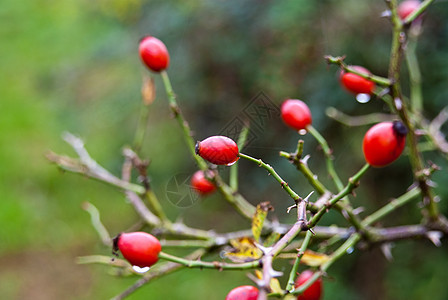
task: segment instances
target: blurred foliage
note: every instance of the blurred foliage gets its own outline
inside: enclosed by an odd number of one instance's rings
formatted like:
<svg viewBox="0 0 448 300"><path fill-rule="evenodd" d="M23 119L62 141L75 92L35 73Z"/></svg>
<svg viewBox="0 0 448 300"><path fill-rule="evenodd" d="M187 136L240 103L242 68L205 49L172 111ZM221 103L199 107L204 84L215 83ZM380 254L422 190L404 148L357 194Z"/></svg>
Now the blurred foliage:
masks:
<svg viewBox="0 0 448 300"><path fill-rule="evenodd" d="M145 71L137 56L138 39L147 34L157 36L166 43L172 58L169 71L182 108L198 139L220 132L262 91L277 106L287 97L299 98L307 102L312 110L314 126L321 130L334 150L337 168L345 180L362 166L361 140L366 128L350 128L337 124L325 116L325 107L332 105L349 114L357 115L384 110L384 105L375 99L368 104L359 104L339 86L336 68L327 66L322 58L324 54L347 55L347 63L363 65L378 75L386 75L391 38L389 22L379 17L385 6L382 1L365 0L227 1L167 0L25 1L3 0L0 9L0 96L0 162L0 294L7 299L105 299L117 294L133 283L137 278L116 278L104 267L76 266L74 257L96 253L110 255L110 250L101 246L87 215L80 207L82 201L92 201L102 213L102 220L113 235L136 223L136 215L121 193L102 184L59 172L43 158L48 149L73 154L60 138L62 131L70 131L82 137L91 153L102 165L118 174L122 163L121 148L132 141L139 114L141 74ZM444 279L448 265L447 246L436 248L427 241L398 242L392 251L396 260L389 264L377 248L345 257L333 267L326 282L325 299L448 299L448 290ZM175 174L194 172L194 162L188 155L176 123L171 119L160 80L156 77L158 98L151 108L149 126L143 152L152 161L149 170L153 186L162 198L166 193L166 184ZM423 76L426 117L433 118L447 103L448 2L440 1L430 7L425 20L425 30L418 47ZM251 283L244 273L186 270L160 279L136 292L130 299L222 299L229 290L237 285ZM312 189L289 163L277 157L279 149L294 151L298 135L285 128L278 116L272 116L259 130L255 140L244 151L273 164L302 196ZM369 212L401 193L413 182L406 156L389 167L370 170L357 192L359 203ZM165 200L164 206L172 218L182 217L187 224L220 230L249 228L249 224L236 214L216 195L203 200L190 208L180 209ZM284 210L291 203L274 181L258 168L242 162L239 169L242 175L241 190L253 204L270 200L276 208L275 215L285 220ZM311 153L310 167L328 183L322 154L311 137L305 136L305 153ZM394 226L419 221L420 215L415 203L399 210L384 223ZM445 170L434 175L443 210L447 215L448 176ZM426 156L446 169L448 164L435 152ZM330 213L322 222L344 224L339 215ZM290 266L286 263L278 269L288 272Z"/></svg>

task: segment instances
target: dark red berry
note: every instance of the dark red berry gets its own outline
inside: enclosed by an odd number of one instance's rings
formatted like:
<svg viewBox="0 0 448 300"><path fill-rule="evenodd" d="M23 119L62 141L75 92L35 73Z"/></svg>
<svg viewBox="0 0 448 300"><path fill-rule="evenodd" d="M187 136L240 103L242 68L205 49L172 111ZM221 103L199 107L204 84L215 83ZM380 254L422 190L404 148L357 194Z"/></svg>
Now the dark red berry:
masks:
<svg viewBox="0 0 448 300"><path fill-rule="evenodd" d="M322 278L318 278L315 282L310 285L304 292L297 297L298 300L320 300L322 296L323 292ZM304 270L298 277L295 282L295 288L297 288L302 285L306 283L314 274L311 270Z"/></svg>
<svg viewBox="0 0 448 300"><path fill-rule="evenodd" d="M225 299L226 300L257 300L258 294L259 292L257 288L253 286L247 285L243 286L240 286L233 289L229 292Z"/></svg>
<svg viewBox="0 0 448 300"><path fill-rule="evenodd" d="M200 171L195 172L192 177L191 180L191 185L193 189L197 191L200 195L206 195L214 192L216 188L214 184L206 178L203 171L199 170Z"/></svg>
<svg viewBox="0 0 448 300"><path fill-rule="evenodd" d="M283 103L281 107L281 115L283 120L285 124L294 129L299 130L306 129L306 127L312 123L312 118L310 110L306 104L303 101L295 99L286 99Z"/></svg>
<svg viewBox="0 0 448 300"><path fill-rule="evenodd" d="M158 239L152 235L148 233L144 232L133 232L129 233L123 233L116 237L114 242L117 248L119 249L123 256L131 265L141 267L150 267L155 264L158 260L158 255L161 250L161 245Z"/></svg>
<svg viewBox="0 0 448 300"><path fill-rule="evenodd" d="M363 150L366 161L372 166L377 167L383 167L393 162L400 156L404 149L407 131L406 125L399 121L395 121L393 122L383 122L375 125L368 130L364 137L363 144Z"/></svg>
<svg viewBox="0 0 448 300"><path fill-rule="evenodd" d="M408 0L400 3L397 8L397 13L401 20L405 20L412 12L420 6L421 2L417 0Z"/></svg>
<svg viewBox="0 0 448 300"><path fill-rule="evenodd" d="M369 94L369 95L373 93L375 87L375 83L371 81L353 73L349 73L342 70L340 76L341 84L350 92L357 94ZM370 71L365 68L361 66L352 66L350 67L358 72L370 75Z"/></svg>
<svg viewBox="0 0 448 300"><path fill-rule="evenodd" d="M169 64L169 54L165 45L163 42L156 38L151 36L147 36L140 41L139 49L139 53L142 60L145 65L151 70L155 72L159 72L167 68Z"/></svg>
<svg viewBox="0 0 448 300"><path fill-rule="evenodd" d="M202 141L198 141L196 145L196 154L197 154L206 160L214 164L219 165L230 165L236 162L239 158L239 150L237 144L231 139L227 137L223 136L212 136Z"/></svg>

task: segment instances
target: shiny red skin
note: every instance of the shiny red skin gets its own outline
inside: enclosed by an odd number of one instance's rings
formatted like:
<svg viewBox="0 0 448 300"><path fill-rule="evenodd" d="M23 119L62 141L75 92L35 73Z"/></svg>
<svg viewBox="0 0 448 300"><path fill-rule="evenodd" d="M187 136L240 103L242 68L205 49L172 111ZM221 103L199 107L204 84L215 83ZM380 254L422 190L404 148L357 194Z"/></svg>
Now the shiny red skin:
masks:
<svg viewBox="0 0 448 300"><path fill-rule="evenodd" d="M239 158L239 150L237 144L231 139L227 137L223 136L212 136L202 141L198 141L196 145L196 153L204 159L214 164L219 165L230 165L236 162Z"/></svg>
<svg viewBox="0 0 448 300"><path fill-rule="evenodd" d="M169 60L170 60L168 51L164 43L158 39L151 36L147 36L140 41L139 48L139 52L141 59L146 66L151 70L155 72L159 72L166 69L169 65Z"/></svg>
<svg viewBox="0 0 448 300"><path fill-rule="evenodd" d="M341 71L340 78L341 83L345 88L347 90L355 94L372 94L375 88L375 83L358 75ZM355 70L361 73L370 74L372 73L365 68L361 66L350 66Z"/></svg>
<svg viewBox="0 0 448 300"><path fill-rule="evenodd" d="M299 130L306 129L306 127L312 123L312 118L310 110L306 104L303 101L295 99L288 99L283 102L281 108L281 116L285 124L294 129Z"/></svg>
<svg viewBox="0 0 448 300"><path fill-rule="evenodd" d="M382 122L371 127L364 136L363 145L363 150L366 161L373 167L383 167L395 161L401 154L405 146L406 138L406 133L401 133L396 130L393 122Z"/></svg>
<svg viewBox="0 0 448 300"><path fill-rule="evenodd" d="M416 8L420 6L421 2L417 0L408 0L402 2L398 5L397 10L398 15L402 21L403 20L407 18L406 17L412 13Z"/></svg>
<svg viewBox="0 0 448 300"><path fill-rule="evenodd" d="M297 297L298 300L320 300L322 296L323 292L323 288L322 279L318 278L315 282L308 287L304 292ZM298 276L295 282L295 288L297 288L308 281L314 274L311 270L305 270Z"/></svg>
<svg viewBox="0 0 448 300"><path fill-rule="evenodd" d="M216 189L215 185L210 181L206 178L203 171L199 170L199 171L195 172L191 178L191 187L201 195L203 196L209 194L213 193Z"/></svg>
<svg viewBox="0 0 448 300"><path fill-rule="evenodd" d="M225 299L226 300L256 300L259 292L257 288L253 286L247 285L243 286L240 286L233 289L229 292Z"/></svg>
<svg viewBox="0 0 448 300"><path fill-rule="evenodd" d="M141 267L150 267L155 264L158 260L158 255L161 250L161 245L158 239L152 235L148 233L144 232L132 232L130 233L122 233L118 238L118 248L124 257L131 265Z"/></svg>

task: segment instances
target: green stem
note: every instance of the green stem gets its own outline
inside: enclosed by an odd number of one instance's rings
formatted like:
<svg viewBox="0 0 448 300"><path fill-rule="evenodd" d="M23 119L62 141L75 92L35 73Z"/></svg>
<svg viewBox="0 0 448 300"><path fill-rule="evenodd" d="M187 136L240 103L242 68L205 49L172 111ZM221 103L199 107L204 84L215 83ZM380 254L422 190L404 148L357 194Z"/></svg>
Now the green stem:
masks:
<svg viewBox="0 0 448 300"><path fill-rule="evenodd" d="M320 272L315 272L312 277L306 281L306 282L290 293L294 295L297 295L302 293L308 288L320 277L328 270L330 266L344 255L347 254L349 249L354 247L361 239L361 235L356 233L351 235L349 239L342 245L330 256L329 260L322 264L320 268Z"/></svg>
<svg viewBox="0 0 448 300"><path fill-rule="evenodd" d="M185 266L189 268L211 269L224 270L244 270L258 268L260 267L260 261L258 260L251 262L234 264L215 261L213 262L205 262L198 260L190 260L171 255L163 252L159 252L159 258L169 261L177 263Z"/></svg>
<svg viewBox="0 0 448 300"><path fill-rule="evenodd" d="M138 153L139 153L142 147L146 131L148 121L149 113L149 106L144 103L142 103L138 125L135 134L133 145L134 150Z"/></svg>
<svg viewBox="0 0 448 300"><path fill-rule="evenodd" d="M343 184L335 170L333 162L332 153L332 151L328 145L328 144L324 137L311 125L307 126L307 130L317 141L322 148L324 152L326 158L326 162L327 170L329 174L336 186L338 190L339 191L343 189Z"/></svg>
<svg viewBox="0 0 448 300"><path fill-rule="evenodd" d="M405 54L407 65L409 71L410 83L410 97L412 110L416 115L420 115L422 111L423 107L423 102L421 84L421 74L416 54L417 36L415 35L410 35L409 41L407 45Z"/></svg>
<svg viewBox="0 0 448 300"><path fill-rule="evenodd" d="M409 14L403 22L404 25L409 24L412 22L423 13L431 3L435 1L433 0L424 0L417 9L413 10L411 14Z"/></svg>
<svg viewBox="0 0 448 300"><path fill-rule="evenodd" d="M290 273L287 285L286 290L290 292L293 290L298 271L299 263L300 265L300 260L304 253L306 251L310 241L313 234L312 235L311 231L307 231L307 232L301 246L299 250L293 266Z"/></svg>
<svg viewBox="0 0 448 300"><path fill-rule="evenodd" d="M200 169L204 171L208 169L207 163L199 156L195 153L195 143L192 137L191 129L183 116L177 103L176 97L171 85L167 72L162 70L161 75L165 86L166 94L167 92L170 107L174 115L183 131L184 138L187 144L190 153L196 161ZM217 174L214 179L218 189L224 196L227 201L237 209L240 214L249 219L251 219L256 210L256 208L252 205L241 195L237 193L220 178Z"/></svg>
<svg viewBox="0 0 448 300"><path fill-rule="evenodd" d="M167 217L157 197L154 192L150 189L145 192L145 197L153 209L156 216L160 219L163 224L169 224L171 223L169 219Z"/></svg>
<svg viewBox="0 0 448 300"><path fill-rule="evenodd" d="M255 163L259 166L265 169L279 182L282 187L290 196L296 203L298 201L302 198L290 188L289 184L280 177L273 167L268 164L264 163L261 159L257 159L245 154L239 152L239 156Z"/></svg>
<svg viewBox="0 0 448 300"><path fill-rule="evenodd" d="M324 185L320 182L315 174L310 170L308 166L301 158L296 151L296 153L289 153L282 151L280 151L279 155L286 158L292 162L296 167L305 177L308 181L311 184L318 194L322 195L326 193L328 193L328 191Z"/></svg>
<svg viewBox="0 0 448 300"><path fill-rule="evenodd" d="M371 74L360 72L344 63L344 61L343 61L345 57L334 57L328 55L324 57L329 64L335 64L340 66L346 72L355 74L383 86L389 86L391 85L391 81L387 78L382 77Z"/></svg>
<svg viewBox="0 0 448 300"><path fill-rule="evenodd" d="M238 189L238 163L236 163L230 168L229 183L230 187L235 191L239 190ZM239 137L237 143L239 150L241 151L247 139L249 131L249 127L248 126L244 126L241 131L239 135Z"/></svg>
<svg viewBox="0 0 448 300"><path fill-rule="evenodd" d="M421 194L420 188L415 187L399 197L395 199L372 214L367 217L362 221L362 225L366 227L376 222L380 219L384 217L398 208L404 205Z"/></svg>
<svg viewBox="0 0 448 300"><path fill-rule="evenodd" d="M433 191L432 190L428 183L428 176L423 172L424 166L422 155L418 150L417 138L415 132L414 124L409 116L409 112L404 101L403 101L399 82L400 76L400 64L403 50L402 47L404 40L403 25L397 13L397 0L389 0L389 4L392 15L393 31L393 36L391 54L391 58L389 68L389 77L393 83L391 87L391 93L394 103L396 111L405 125L409 129L408 138L408 144L410 148L410 160L413 172L416 179L422 192L423 197L426 209L426 216L430 222L435 222L440 219L438 206L434 199ZM429 0L426 0L424 8L432 2Z"/></svg>
<svg viewBox="0 0 448 300"><path fill-rule="evenodd" d="M170 108L183 131L184 139L192 156L196 161L198 165L201 170L206 170L207 166L206 162L199 156L195 152L195 142L190 128L188 123L185 119L177 103L176 96L172 88L170 80L166 71L161 71L161 75L169 101Z"/></svg>
<svg viewBox="0 0 448 300"><path fill-rule="evenodd" d="M224 197L241 215L250 220L251 220L254 215L257 209L250 203L240 194L238 193L223 181L223 179L217 173L214 178L214 181L218 189Z"/></svg>
<svg viewBox="0 0 448 300"><path fill-rule="evenodd" d="M308 226L311 227L315 226L322 217L327 211L330 208L334 205L340 200L352 192L358 185L361 178L369 168L369 164L365 164L360 171L359 171L353 176L349 180L348 184L336 195L328 201L328 203L321 208L319 210L311 219L308 223Z"/></svg>

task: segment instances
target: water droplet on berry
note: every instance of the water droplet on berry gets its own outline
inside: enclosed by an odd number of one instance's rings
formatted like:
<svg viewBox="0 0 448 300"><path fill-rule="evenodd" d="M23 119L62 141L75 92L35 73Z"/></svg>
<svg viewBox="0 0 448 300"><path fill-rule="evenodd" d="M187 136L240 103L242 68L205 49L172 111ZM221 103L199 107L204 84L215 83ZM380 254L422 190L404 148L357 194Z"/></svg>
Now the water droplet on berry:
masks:
<svg viewBox="0 0 448 300"><path fill-rule="evenodd" d="M297 132L301 135L305 135L307 132L307 130L306 129L302 129Z"/></svg>
<svg viewBox="0 0 448 300"><path fill-rule="evenodd" d="M356 100L360 103L368 103L370 101L371 97L369 94L363 93L361 93L356 95Z"/></svg>
<svg viewBox="0 0 448 300"><path fill-rule="evenodd" d="M141 273L145 273L151 268L149 267L143 267L143 268L136 266L132 266L132 268L135 272L139 273L143 274Z"/></svg>
<svg viewBox="0 0 448 300"><path fill-rule="evenodd" d="M226 166L232 166L233 165L238 161L236 160L230 163L226 164Z"/></svg>

